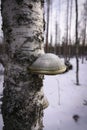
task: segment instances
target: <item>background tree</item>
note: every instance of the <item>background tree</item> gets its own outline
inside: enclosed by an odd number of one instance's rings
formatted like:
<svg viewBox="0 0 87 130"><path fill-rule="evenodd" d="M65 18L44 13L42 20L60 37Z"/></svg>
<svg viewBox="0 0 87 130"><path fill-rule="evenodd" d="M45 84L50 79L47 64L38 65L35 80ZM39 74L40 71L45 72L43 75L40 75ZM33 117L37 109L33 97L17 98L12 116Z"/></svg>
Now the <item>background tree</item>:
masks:
<svg viewBox="0 0 87 130"><path fill-rule="evenodd" d="M49 36L49 24L50 12L50 0L46 0L47 6L47 10L46 23L46 44L45 51L48 52L49 50L48 51L49 46L48 48L49 40L48 42Z"/></svg>
<svg viewBox="0 0 87 130"><path fill-rule="evenodd" d="M68 45L69 33L69 0L67 0L66 13L66 35L65 48L65 63L67 61L68 53Z"/></svg>
<svg viewBox="0 0 87 130"><path fill-rule="evenodd" d="M84 63L84 62L85 48L86 37L86 33L87 19L87 0L86 0L84 4L84 8L83 17L83 23L82 36L82 46L83 44L82 49L82 63Z"/></svg>
<svg viewBox="0 0 87 130"><path fill-rule="evenodd" d="M42 1L26 0L1 0L1 9L3 24L2 29L3 27L4 39L4 47L5 47L3 56L5 56L5 58L1 57L5 68L4 77L4 85L2 109L2 112L4 124L4 130L41 130L43 126L42 121L43 113L43 109L47 106L46 102L42 88L43 86L43 76L33 74L28 71L28 67L35 61L40 54L44 53L43 48L43 0Z"/></svg>
<svg viewBox="0 0 87 130"><path fill-rule="evenodd" d="M58 51L58 56L62 55L61 54L61 31L60 27L61 21L61 0L58 0L58 16L57 20L58 24L58 37L57 35L58 39L58 47L57 45L58 49L57 48Z"/></svg>
<svg viewBox="0 0 87 130"><path fill-rule="evenodd" d="M76 20L75 33L76 39L75 37L76 50L76 84L79 85L79 46L78 33L78 0L75 0L75 8L76 16Z"/></svg>
<svg viewBox="0 0 87 130"><path fill-rule="evenodd" d="M53 51L52 50L52 46L53 42L52 44L53 40L52 27L53 23L52 22L53 17L52 16L52 10L53 6L52 8L53 2L54 1L50 0L50 39L49 52Z"/></svg>
<svg viewBox="0 0 87 130"><path fill-rule="evenodd" d="M71 53L71 31L72 19L72 14L73 4L73 0L71 0L70 3L70 15L69 28L69 59L70 61Z"/></svg>
<svg viewBox="0 0 87 130"><path fill-rule="evenodd" d="M57 52L58 40L58 25L57 20L56 18L55 25L55 44L54 48L54 52L57 56Z"/></svg>

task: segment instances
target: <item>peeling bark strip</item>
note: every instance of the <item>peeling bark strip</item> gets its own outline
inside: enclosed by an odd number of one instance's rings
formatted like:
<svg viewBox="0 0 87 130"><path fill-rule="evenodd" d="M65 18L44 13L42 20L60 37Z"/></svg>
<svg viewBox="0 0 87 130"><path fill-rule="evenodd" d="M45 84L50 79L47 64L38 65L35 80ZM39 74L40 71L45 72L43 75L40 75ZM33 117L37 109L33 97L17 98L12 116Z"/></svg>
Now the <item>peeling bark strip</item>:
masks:
<svg viewBox="0 0 87 130"><path fill-rule="evenodd" d="M33 75L27 71L27 67L42 53L44 52L43 49L43 14L42 7L43 1L39 0L1 0L2 13L3 23L4 41L8 48L5 52L7 56L7 58L5 61L5 72L4 85L3 98L2 111L4 123L4 130L41 130L43 125L42 126L43 109L48 105L44 96L44 94L42 90L43 82L43 76L41 77L38 75Z"/></svg>

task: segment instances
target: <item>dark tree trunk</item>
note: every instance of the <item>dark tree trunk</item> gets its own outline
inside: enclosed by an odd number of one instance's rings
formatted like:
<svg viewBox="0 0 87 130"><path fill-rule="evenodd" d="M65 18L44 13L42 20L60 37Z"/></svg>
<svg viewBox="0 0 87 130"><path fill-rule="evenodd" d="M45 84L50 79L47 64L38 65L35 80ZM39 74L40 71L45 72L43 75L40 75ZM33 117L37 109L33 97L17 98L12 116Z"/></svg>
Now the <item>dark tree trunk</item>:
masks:
<svg viewBox="0 0 87 130"><path fill-rule="evenodd" d="M84 4L84 8L83 21L83 29L84 27L83 31L83 35L82 33L83 37L83 42L82 49L83 47L82 52L82 63L84 63L84 59L85 53L84 54L85 50L86 37L86 32L87 20L87 0L86 0Z"/></svg>
<svg viewBox="0 0 87 130"><path fill-rule="evenodd" d="M67 12L66 17L66 36L65 49L65 63L67 61L68 53L68 44L69 32L69 25L68 27L69 21L69 0L67 0L67 3L66 14Z"/></svg>
<svg viewBox="0 0 87 130"><path fill-rule="evenodd" d="M78 0L75 0L76 14L76 84L79 85L79 47L78 34Z"/></svg>
<svg viewBox="0 0 87 130"><path fill-rule="evenodd" d="M47 0L47 14L46 27L46 52L49 52L49 48L48 46L49 42L48 44L49 40L48 42L49 32L49 19L50 7L50 0Z"/></svg>
<svg viewBox="0 0 87 130"><path fill-rule="evenodd" d="M52 50L52 46L53 42L52 44L53 41L52 37L53 39L52 30L52 23L53 25L52 21L53 17L52 19L52 0L50 0L50 27L51 25L50 30L50 39L49 52L53 51Z"/></svg>
<svg viewBox="0 0 87 130"><path fill-rule="evenodd" d="M71 28L72 18L72 14L73 4L73 0L71 0L70 13L70 18L69 31L69 59L70 61L71 53Z"/></svg>
<svg viewBox="0 0 87 130"><path fill-rule="evenodd" d="M85 53L84 55L85 50L85 46L86 36L86 20L85 18L84 25L84 35L83 39L82 52L82 63L84 63L84 59Z"/></svg>

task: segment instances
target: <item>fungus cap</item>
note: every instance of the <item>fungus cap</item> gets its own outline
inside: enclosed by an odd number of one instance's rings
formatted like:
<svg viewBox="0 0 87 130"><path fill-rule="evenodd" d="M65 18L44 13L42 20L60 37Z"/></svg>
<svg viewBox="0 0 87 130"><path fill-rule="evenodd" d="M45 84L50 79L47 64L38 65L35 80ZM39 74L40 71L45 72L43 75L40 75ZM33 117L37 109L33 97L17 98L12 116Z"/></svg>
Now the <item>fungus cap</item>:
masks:
<svg viewBox="0 0 87 130"><path fill-rule="evenodd" d="M40 74L49 75L53 75L60 74L64 72L65 72L66 68L65 64L63 63L57 55L49 53L45 53L47 54L44 54L37 58L35 62L29 67L29 70L33 73Z"/></svg>

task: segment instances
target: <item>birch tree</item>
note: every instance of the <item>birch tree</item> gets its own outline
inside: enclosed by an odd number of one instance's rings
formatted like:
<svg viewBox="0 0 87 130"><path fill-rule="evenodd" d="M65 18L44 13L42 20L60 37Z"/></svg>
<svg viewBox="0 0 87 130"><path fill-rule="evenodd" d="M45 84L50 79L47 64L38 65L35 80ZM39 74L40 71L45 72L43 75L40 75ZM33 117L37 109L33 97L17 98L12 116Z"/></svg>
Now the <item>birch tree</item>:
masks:
<svg viewBox="0 0 87 130"><path fill-rule="evenodd" d="M66 37L65 50L65 63L67 61L68 53L68 44L69 32L69 0L67 0L66 13Z"/></svg>
<svg viewBox="0 0 87 130"><path fill-rule="evenodd" d="M84 4L84 9L83 20L83 24L82 35L83 39L82 46L83 44L82 49L82 63L84 63L84 53L85 49L86 37L86 32L87 28L86 30L87 26L86 28L87 24L87 0L86 0Z"/></svg>
<svg viewBox="0 0 87 130"><path fill-rule="evenodd" d="M58 25L57 20L56 18L55 25L55 44L54 48L54 52L57 56L57 52L58 40Z"/></svg>
<svg viewBox="0 0 87 130"><path fill-rule="evenodd" d="M75 30L76 40L75 38L76 48L76 84L79 85L79 46L78 33L78 0L75 0L75 5L76 19Z"/></svg>
<svg viewBox="0 0 87 130"><path fill-rule="evenodd" d="M59 9L58 10L58 54L60 57L61 53L61 44L60 46L61 38L61 32L60 28L61 20L61 0L58 0Z"/></svg>
<svg viewBox="0 0 87 130"><path fill-rule="evenodd" d="M48 50L48 46L49 42L48 44L49 31L49 22L50 10L50 0L47 0L47 13L46 26L46 52L50 51Z"/></svg>
<svg viewBox="0 0 87 130"><path fill-rule="evenodd" d="M71 0L70 3L70 16L69 29L69 59L70 61L71 51L71 46L70 48L71 42L71 27L72 23L71 25L72 21L72 14L73 4L73 0Z"/></svg>
<svg viewBox="0 0 87 130"><path fill-rule="evenodd" d="M3 24L2 26L4 35L4 42L5 50L3 56L1 56L1 60L4 65L5 69L4 74L4 85L2 109L2 112L4 124L4 130L41 130L43 126L42 121L43 113L43 109L47 106L46 102L42 88L43 86L43 76L33 74L28 71L28 67L35 61L37 57L43 53L44 53L43 48L43 0L1 0L1 9Z"/></svg>
<svg viewBox="0 0 87 130"><path fill-rule="evenodd" d="M52 24L52 21L53 17L52 16L52 9L53 11L52 6L53 2L54 1L50 0L50 43L49 48L49 52L51 52L52 46L53 42L52 44L53 40L52 29L53 22Z"/></svg>

